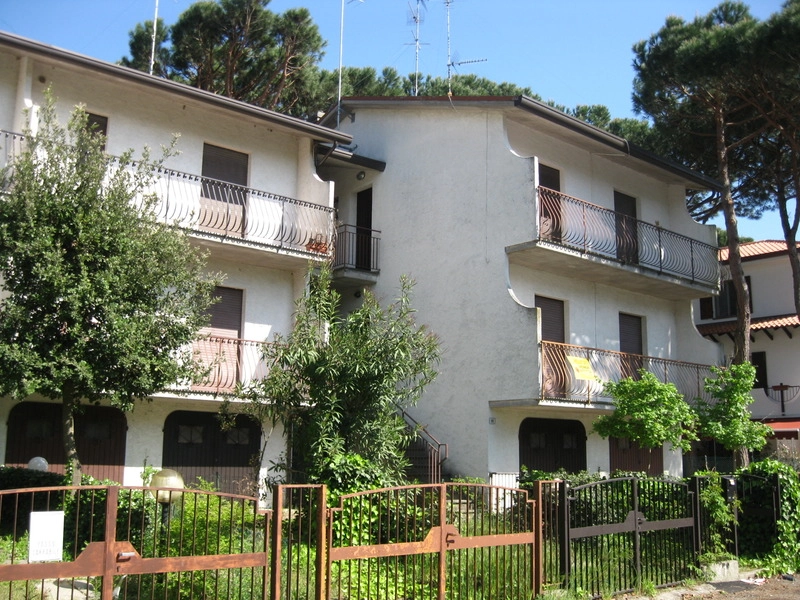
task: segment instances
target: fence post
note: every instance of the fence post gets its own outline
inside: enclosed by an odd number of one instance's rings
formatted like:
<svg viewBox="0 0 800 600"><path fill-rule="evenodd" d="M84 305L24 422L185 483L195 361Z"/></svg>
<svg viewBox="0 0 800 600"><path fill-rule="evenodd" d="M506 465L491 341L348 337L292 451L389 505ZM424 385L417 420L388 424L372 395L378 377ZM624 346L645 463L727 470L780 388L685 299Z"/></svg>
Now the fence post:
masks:
<svg viewBox="0 0 800 600"><path fill-rule="evenodd" d="M692 477L693 489L693 508L695 524L695 552L696 556L700 556L703 550L702 531L703 522L702 515L702 505L700 501L701 483L701 478L696 475Z"/></svg>
<svg viewBox="0 0 800 600"><path fill-rule="evenodd" d="M329 549L328 547L329 537L326 530L327 520L327 488L324 484L320 486L317 496L317 545L316 568L316 596L317 600L325 600L327 597L327 586L330 562L327 559Z"/></svg>
<svg viewBox="0 0 800 600"><path fill-rule="evenodd" d="M282 485L276 485L273 489L273 515L274 519L272 535L272 553L271 576L271 600L280 600L281 581L282 539L283 513L283 497L284 491Z"/></svg>
<svg viewBox="0 0 800 600"><path fill-rule="evenodd" d="M119 486L109 486L107 489L106 504L106 516L104 538L105 547L102 585L101 600L113 600L114 583L113 579L116 567L116 531L118 507L119 490ZM80 503L80 498L76 501Z"/></svg>
<svg viewBox="0 0 800 600"><path fill-rule="evenodd" d="M559 506L562 517L559 523L560 555L560 565L563 584L566 588L568 584L571 573L570 560L570 539L569 535L570 521L569 496L568 491L568 483L563 480L557 480L559 488Z"/></svg>
<svg viewBox="0 0 800 600"><path fill-rule="evenodd" d="M534 496L534 521L533 526L535 538L533 548L533 564L532 571L533 597L537 596L541 594L543 585L543 535L544 527L543 522L542 499L542 480L537 480L533 488Z"/></svg>

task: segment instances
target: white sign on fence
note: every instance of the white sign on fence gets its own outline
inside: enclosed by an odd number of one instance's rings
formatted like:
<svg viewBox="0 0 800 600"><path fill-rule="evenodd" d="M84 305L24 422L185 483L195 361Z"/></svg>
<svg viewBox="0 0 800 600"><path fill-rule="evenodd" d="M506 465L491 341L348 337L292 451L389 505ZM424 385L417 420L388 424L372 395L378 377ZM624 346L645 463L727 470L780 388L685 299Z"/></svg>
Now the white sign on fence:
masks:
<svg viewBox="0 0 800 600"><path fill-rule="evenodd" d="M64 511L48 511L44 512L31 512L30 517L29 544L29 562L62 561L64 529Z"/></svg>

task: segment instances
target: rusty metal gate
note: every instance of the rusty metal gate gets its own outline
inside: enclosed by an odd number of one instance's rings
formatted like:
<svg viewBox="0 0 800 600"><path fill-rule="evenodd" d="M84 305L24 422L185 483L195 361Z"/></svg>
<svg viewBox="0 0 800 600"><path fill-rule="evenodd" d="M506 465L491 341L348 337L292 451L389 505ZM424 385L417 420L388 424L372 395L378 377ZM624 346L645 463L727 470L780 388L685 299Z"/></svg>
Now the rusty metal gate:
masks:
<svg viewBox="0 0 800 600"><path fill-rule="evenodd" d="M208 598L249 599L266 596L270 563L271 511L260 510L256 498L195 490L163 490L110 486L84 486L0 491L0 534L4 540L0 552L0 598L100 599L104 600L136 598Z"/></svg>
<svg viewBox="0 0 800 600"><path fill-rule="evenodd" d="M345 495L340 498L337 506L328 512L329 543L329 598L532 598L539 590L540 538L535 504L526 491L478 484L446 483L400 487Z"/></svg>
<svg viewBox="0 0 800 600"><path fill-rule="evenodd" d="M692 575L696 552L694 493L687 484L674 481L629 477L612 479L574 487L563 485L561 505L566 512L561 564L565 580L571 587L588 592L596 597L640 590L646 583L658 587L676 584Z"/></svg>
<svg viewBox="0 0 800 600"><path fill-rule="evenodd" d="M44 488L0 491L0 598L46 598L56 600L201 599L250 600L256 598L279 600L349 598L531 598L541 587L541 516L534 501L522 490L475 484L450 483L391 488L341 496L335 508L327 508L327 489L320 485L280 485L273 490L273 510L262 510L257 498L192 489L161 490L141 487L99 486ZM46 531L35 525L46 522Z"/></svg>

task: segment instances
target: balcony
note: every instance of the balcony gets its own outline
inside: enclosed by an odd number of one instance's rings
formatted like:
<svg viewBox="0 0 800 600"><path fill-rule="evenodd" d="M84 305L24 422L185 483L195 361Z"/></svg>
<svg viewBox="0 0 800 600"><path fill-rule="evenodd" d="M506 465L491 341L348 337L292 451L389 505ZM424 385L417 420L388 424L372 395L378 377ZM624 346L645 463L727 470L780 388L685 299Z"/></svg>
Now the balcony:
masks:
<svg viewBox="0 0 800 600"><path fill-rule="evenodd" d="M538 231L535 240L506 248L511 262L561 275L670 299L691 299L718 292L718 248L691 238L541 186L538 190Z"/></svg>
<svg viewBox="0 0 800 600"><path fill-rule="evenodd" d="M380 231L344 224L339 226L336 236L335 249L332 266L334 279L337 284L360 286L374 284L380 271L379 266Z"/></svg>
<svg viewBox="0 0 800 600"><path fill-rule="evenodd" d="M178 226L206 243L223 242L228 248L232 245L257 250L271 250L296 265L299 259L328 259L332 256L333 208L174 170L159 168L152 172L152 182L143 192L156 195L157 201L153 209L157 219ZM20 150L24 142L24 135L0 131L0 167L6 166ZM112 169L120 168L117 159L112 159ZM126 170L132 172L136 164L122 166Z"/></svg>
<svg viewBox="0 0 800 600"><path fill-rule="evenodd" d="M654 374L661 382L674 384L689 402L706 395L703 389L705 377L712 377L711 367L706 365L559 343L541 341L541 401L550 403L612 404L613 399L603 394L603 382L611 381L616 382L627 377L634 377L642 368Z"/></svg>
<svg viewBox="0 0 800 600"><path fill-rule="evenodd" d="M234 394L239 386L247 386L266 377L268 369L263 357L263 351L266 343L236 338L214 337L204 337L192 343L192 350L195 360L199 361L208 371L203 379L194 383L190 388L192 392L228 395Z"/></svg>

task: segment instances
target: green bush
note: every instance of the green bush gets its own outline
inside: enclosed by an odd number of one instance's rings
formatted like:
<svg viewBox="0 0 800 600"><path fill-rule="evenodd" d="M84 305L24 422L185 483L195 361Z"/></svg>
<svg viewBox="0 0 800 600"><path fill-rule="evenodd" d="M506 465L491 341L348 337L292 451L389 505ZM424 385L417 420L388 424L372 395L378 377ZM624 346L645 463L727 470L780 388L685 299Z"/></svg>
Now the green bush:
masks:
<svg viewBox="0 0 800 600"><path fill-rule="evenodd" d="M779 515L774 543L762 562L765 574L795 573L800 570L800 476L791 466L769 458L740 470L740 474L754 475L768 481L777 480L779 488L778 504L779 508ZM756 533L745 530L745 541ZM766 527L762 527L762 535L770 529ZM745 505L742 510L747 511L749 506ZM765 489L769 486L765 483Z"/></svg>

